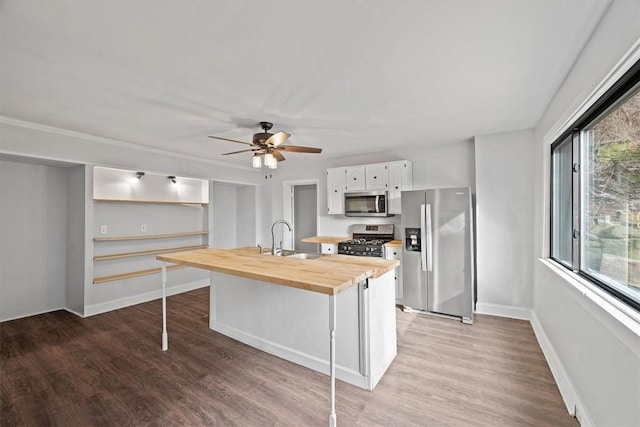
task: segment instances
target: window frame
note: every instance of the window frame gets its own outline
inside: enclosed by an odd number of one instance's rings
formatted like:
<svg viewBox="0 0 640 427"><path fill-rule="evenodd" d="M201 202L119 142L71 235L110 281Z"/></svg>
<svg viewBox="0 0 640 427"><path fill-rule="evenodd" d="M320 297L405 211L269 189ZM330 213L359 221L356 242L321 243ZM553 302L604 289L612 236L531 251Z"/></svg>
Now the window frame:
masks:
<svg viewBox="0 0 640 427"><path fill-rule="evenodd" d="M568 269L597 286L640 313L640 301L636 301L613 287L581 269L580 259L582 247L581 242L582 235L581 224L582 217L581 180L580 166L583 161L581 150L581 134L584 129L617 103L624 99L627 94L640 83L640 59L582 114L563 132L555 138L550 147L549 164L550 177L549 188L549 240L548 250L549 258L564 269ZM555 196L553 188L554 184L554 169L553 158L554 150L564 142L567 138L571 138L572 150L572 182L573 246L571 265L567 265L564 261L555 258L553 253L554 239L554 200Z"/></svg>

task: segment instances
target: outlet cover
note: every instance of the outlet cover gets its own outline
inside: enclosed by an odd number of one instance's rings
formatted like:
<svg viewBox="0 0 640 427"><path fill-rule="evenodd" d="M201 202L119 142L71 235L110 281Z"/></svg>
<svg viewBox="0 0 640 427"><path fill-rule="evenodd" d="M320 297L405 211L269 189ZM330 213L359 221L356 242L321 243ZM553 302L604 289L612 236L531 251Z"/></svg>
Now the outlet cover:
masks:
<svg viewBox="0 0 640 427"><path fill-rule="evenodd" d="M146 232L147 230L147 225L145 224L141 224L140 227L140 232Z"/></svg>
<svg viewBox="0 0 640 427"><path fill-rule="evenodd" d="M99 229L99 233L100 235L104 235L108 234L108 226L106 225L101 225Z"/></svg>

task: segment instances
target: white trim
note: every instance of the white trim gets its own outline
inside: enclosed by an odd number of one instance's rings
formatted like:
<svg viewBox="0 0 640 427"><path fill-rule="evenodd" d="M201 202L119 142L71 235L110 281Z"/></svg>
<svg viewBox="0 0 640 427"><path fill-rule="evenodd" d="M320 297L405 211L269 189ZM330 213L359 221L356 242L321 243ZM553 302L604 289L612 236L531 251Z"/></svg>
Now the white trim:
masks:
<svg viewBox="0 0 640 427"><path fill-rule="evenodd" d="M534 310L531 314L531 324L535 335L556 383L567 410L571 415L576 417L582 427L592 427L594 424L585 406L581 400L571 380L560 359L547 336Z"/></svg>
<svg viewBox="0 0 640 427"><path fill-rule="evenodd" d="M0 322L5 322L23 318L49 313L54 311L65 310L70 311L66 308L64 307L60 307L58 308L54 308L26 314L20 314L20 315L4 319L0 319Z"/></svg>
<svg viewBox="0 0 640 427"><path fill-rule="evenodd" d="M631 48L587 97L570 116L563 121L561 117L543 137L544 144L550 144L554 141L564 132L581 116L609 89L637 62L640 60L640 39L638 39Z"/></svg>
<svg viewBox="0 0 640 427"><path fill-rule="evenodd" d="M12 118L0 115L0 123L28 129L51 133L101 143L157 154L194 161L255 172L255 168L248 166L237 165L199 156L181 153L169 150L152 147L141 144L117 140L84 133L35 123ZM15 153L10 153L12 154L25 156L25 154ZM73 161L80 164L86 164L86 162Z"/></svg>
<svg viewBox="0 0 640 427"><path fill-rule="evenodd" d="M298 185L316 185L316 230L315 234L318 235L319 223L318 207L320 202L319 197L320 193L319 188L319 179L305 179L303 180L291 180L283 181L283 219L287 220L293 226L295 231L295 226L293 218L293 208L294 206L292 202L293 196L292 192L294 187ZM293 232L291 232L285 228L284 231L284 241L283 245L290 244L288 247L293 248Z"/></svg>
<svg viewBox="0 0 640 427"><path fill-rule="evenodd" d="M69 308L64 308L66 311L79 317L84 317L83 314L77 311L73 310Z"/></svg>
<svg viewBox="0 0 640 427"><path fill-rule="evenodd" d="M162 298L162 288L154 291L132 296L117 299L101 303L85 306L85 317L87 317L115 310L142 303ZM167 288L167 295L170 296L209 286L209 278L197 281L173 286Z"/></svg>
<svg viewBox="0 0 640 427"><path fill-rule="evenodd" d="M640 338L640 314L621 301L615 298L605 291L592 283L588 280L562 267L552 260L539 258L538 261L562 278L565 282L574 288L580 293L606 312L613 318Z"/></svg>
<svg viewBox="0 0 640 427"><path fill-rule="evenodd" d="M530 320L532 312L531 308L520 307L478 302L476 306L475 314L483 314L516 319L525 320Z"/></svg>
<svg viewBox="0 0 640 427"><path fill-rule="evenodd" d="M329 361L293 349L239 330L235 328L220 324L211 320L210 327L213 330L250 346L281 358L324 374L329 376ZM363 376L357 371L336 364L336 378L356 386L369 390L370 384L369 378Z"/></svg>

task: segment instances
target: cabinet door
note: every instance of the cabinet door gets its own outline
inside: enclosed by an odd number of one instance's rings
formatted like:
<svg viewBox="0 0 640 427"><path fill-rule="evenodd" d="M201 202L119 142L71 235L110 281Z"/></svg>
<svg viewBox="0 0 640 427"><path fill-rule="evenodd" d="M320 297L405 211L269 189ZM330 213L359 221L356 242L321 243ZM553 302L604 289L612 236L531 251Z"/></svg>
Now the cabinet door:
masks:
<svg viewBox="0 0 640 427"><path fill-rule="evenodd" d="M403 304L403 290L402 267L402 259L401 261L402 247L395 247L385 246L385 258L387 259L400 260L400 265L396 267L394 272L395 284L396 304Z"/></svg>
<svg viewBox="0 0 640 427"><path fill-rule="evenodd" d="M336 244L326 243L321 243L321 253L324 254L328 254L332 255L337 253L337 246Z"/></svg>
<svg viewBox="0 0 640 427"><path fill-rule="evenodd" d="M392 162L388 164L388 178L389 200L389 213L394 214L401 214L401 191L412 190L412 167L410 162L406 161L399 161L397 162Z"/></svg>
<svg viewBox="0 0 640 427"><path fill-rule="evenodd" d="M346 172L345 168L335 168L327 170L327 200L328 214L344 214L344 195L346 184Z"/></svg>
<svg viewBox="0 0 640 427"><path fill-rule="evenodd" d="M365 186L366 190L387 190L388 171L387 164L373 164L371 165L365 165Z"/></svg>
<svg viewBox="0 0 640 427"><path fill-rule="evenodd" d="M346 168L346 191L350 192L365 191L365 171L364 166L355 166Z"/></svg>

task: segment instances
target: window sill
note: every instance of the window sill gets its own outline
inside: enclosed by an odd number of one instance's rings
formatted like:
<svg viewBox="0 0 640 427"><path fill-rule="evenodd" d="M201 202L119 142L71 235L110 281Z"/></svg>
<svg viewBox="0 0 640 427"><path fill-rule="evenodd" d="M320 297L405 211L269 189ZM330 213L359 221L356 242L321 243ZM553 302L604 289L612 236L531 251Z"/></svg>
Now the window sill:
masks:
<svg viewBox="0 0 640 427"><path fill-rule="evenodd" d="M625 304L582 277L568 270L549 258L539 258L540 262L563 279L564 281L590 300L617 321L633 332L636 336L640 337L640 313Z"/></svg>

